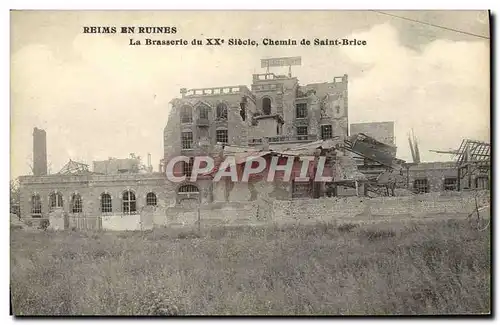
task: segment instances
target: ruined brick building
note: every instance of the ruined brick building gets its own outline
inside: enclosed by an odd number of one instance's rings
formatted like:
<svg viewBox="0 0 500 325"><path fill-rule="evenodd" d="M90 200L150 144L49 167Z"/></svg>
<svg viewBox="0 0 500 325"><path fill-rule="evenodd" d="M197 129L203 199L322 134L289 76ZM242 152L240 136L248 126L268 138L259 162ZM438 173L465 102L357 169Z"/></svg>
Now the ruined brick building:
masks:
<svg viewBox="0 0 500 325"><path fill-rule="evenodd" d="M408 164L396 158L396 151L393 122L353 124L349 135L348 75L336 77L327 82L301 85L296 77L266 72L262 74L254 74L250 88L241 85L195 89L181 89L179 98L172 99L169 117L163 133L164 155L157 172L153 172L151 167L143 168L135 157L95 162L92 171L85 165L70 161L59 173L48 175L45 131L34 129L34 162L33 175L20 177L21 192L20 215L35 221L60 216L61 227L125 229L142 229L152 227L153 223L167 224L179 219L195 207L207 205L207 213L226 214L230 219L239 213L243 215L265 213L271 200L288 200L296 198L316 198L322 196L365 195L371 190L369 183L383 182L384 174L389 179L395 174L401 177L399 186L422 192L456 189L457 168L454 163ZM199 178L196 182L172 183L165 176L166 163L173 157L181 155L186 156L209 155L215 157L234 156L239 157L255 152L267 159L274 155L298 157L302 155L328 155L328 171L336 180L331 184L316 184L312 182L267 182L258 177L247 183L233 183L225 179L215 183L209 175ZM189 176L193 167L191 162L176 165L176 171Z"/></svg>
<svg viewBox="0 0 500 325"><path fill-rule="evenodd" d="M176 156L218 155L217 150L239 147L243 151L263 149L275 151L285 150L321 140L335 139L340 144L348 135L348 76L335 77L331 82L301 85L296 77L267 73L254 75L251 89L242 85L197 89L182 89L180 98L172 100L172 110L164 134L164 148L165 162ZM202 198L210 199L213 195L213 183L209 180L201 180L193 184L178 185L172 195L176 195L186 189L200 194ZM293 193L305 184L292 184L296 187L288 188L281 198L291 198ZM250 194L239 191L234 200L248 200ZM192 163L185 163L183 167L185 173L189 175L192 168ZM222 200L216 196L214 200Z"/></svg>

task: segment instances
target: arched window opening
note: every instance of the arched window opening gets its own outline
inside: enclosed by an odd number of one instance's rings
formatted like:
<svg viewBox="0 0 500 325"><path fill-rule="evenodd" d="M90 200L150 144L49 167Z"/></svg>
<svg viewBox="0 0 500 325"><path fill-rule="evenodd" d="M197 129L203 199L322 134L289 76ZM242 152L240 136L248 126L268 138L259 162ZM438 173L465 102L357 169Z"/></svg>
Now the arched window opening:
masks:
<svg viewBox="0 0 500 325"><path fill-rule="evenodd" d="M200 193L198 187L194 185L190 184L186 184L179 187L177 193L177 204L181 204L185 207L193 207L199 204L200 197Z"/></svg>
<svg viewBox="0 0 500 325"><path fill-rule="evenodd" d="M82 213L83 209L82 199L80 195L78 194L73 194L71 201L71 212L74 213Z"/></svg>
<svg viewBox="0 0 500 325"><path fill-rule="evenodd" d="M111 194L104 193L102 194L101 195L101 212L104 213L111 213L112 211L112 199L110 195Z"/></svg>
<svg viewBox="0 0 500 325"><path fill-rule="evenodd" d="M132 214L136 212L136 199L135 194L131 191L127 191L125 192L124 192L122 197L123 205L123 213L128 214Z"/></svg>
<svg viewBox="0 0 500 325"><path fill-rule="evenodd" d="M32 217L36 218L40 218L42 213L42 203L39 195L37 194L36 194L32 196L31 201L32 206L31 211Z"/></svg>
<svg viewBox="0 0 500 325"><path fill-rule="evenodd" d="M183 106L181 109L181 123L191 123L192 121L192 108L189 106Z"/></svg>
<svg viewBox="0 0 500 325"><path fill-rule="evenodd" d="M149 206L157 206L157 197L155 193L151 192L146 195L146 205Z"/></svg>
<svg viewBox="0 0 500 325"><path fill-rule="evenodd" d="M218 119L227 120L227 106L223 103L219 103L216 108L217 116Z"/></svg>
<svg viewBox="0 0 500 325"><path fill-rule="evenodd" d="M186 184L179 187L178 192L179 194L186 193L199 193L199 189L194 185L190 184Z"/></svg>
<svg viewBox="0 0 500 325"><path fill-rule="evenodd" d="M270 115L271 113L271 99L267 97L264 97L262 100L262 110L265 116L266 115Z"/></svg>
<svg viewBox="0 0 500 325"><path fill-rule="evenodd" d="M51 193L50 198L50 211L52 211L58 208L63 208L63 197L61 193L57 192L58 193Z"/></svg>
<svg viewBox="0 0 500 325"><path fill-rule="evenodd" d="M202 119L208 119L209 117L209 107L205 105L200 105L199 107L198 105L199 118Z"/></svg>

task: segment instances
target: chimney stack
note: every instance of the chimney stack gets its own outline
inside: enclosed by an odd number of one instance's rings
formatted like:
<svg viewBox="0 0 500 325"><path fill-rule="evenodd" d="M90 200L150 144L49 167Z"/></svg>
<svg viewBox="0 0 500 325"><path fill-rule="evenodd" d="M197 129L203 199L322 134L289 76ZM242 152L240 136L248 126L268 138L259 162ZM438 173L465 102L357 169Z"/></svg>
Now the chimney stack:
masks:
<svg viewBox="0 0 500 325"><path fill-rule="evenodd" d="M40 176L47 175L47 154L46 135L46 131L42 129L34 128L33 135L33 176Z"/></svg>
<svg viewBox="0 0 500 325"><path fill-rule="evenodd" d="M149 153L148 152L147 165L147 169L150 174L153 170L151 158L151 154Z"/></svg>

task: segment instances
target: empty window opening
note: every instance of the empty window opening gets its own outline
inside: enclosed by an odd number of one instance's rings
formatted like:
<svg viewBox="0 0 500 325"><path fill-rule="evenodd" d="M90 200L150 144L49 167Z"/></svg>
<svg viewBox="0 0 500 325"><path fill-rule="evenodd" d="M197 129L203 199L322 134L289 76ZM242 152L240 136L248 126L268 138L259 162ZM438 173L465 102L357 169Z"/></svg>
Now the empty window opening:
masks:
<svg viewBox="0 0 500 325"><path fill-rule="evenodd" d="M219 143L227 144L228 142L228 130L224 130L226 129L222 130L216 130L216 141Z"/></svg>
<svg viewBox="0 0 500 325"><path fill-rule="evenodd" d="M31 201L32 206L31 211L32 217L36 218L40 218L42 213L42 206L40 196L36 194L32 196Z"/></svg>
<svg viewBox="0 0 500 325"><path fill-rule="evenodd" d="M199 118L202 119L208 119L209 117L209 107L208 107L205 105L201 105L198 107L199 113Z"/></svg>
<svg viewBox="0 0 500 325"><path fill-rule="evenodd" d="M112 211L112 199L110 194L104 193L102 194L101 195L101 212L104 213L111 213Z"/></svg>
<svg viewBox="0 0 500 325"><path fill-rule="evenodd" d="M194 162L194 158L190 158L188 162L184 161L182 162L183 164L183 175L187 177L189 177L192 175L192 171Z"/></svg>
<svg viewBox="0 0 500 325"><path fill-rule="evenodd" d="M447 191L453 191L457 189L457 179L456 177L452 177L450 178L445 178L444 181L444 190Z"/></svg>
<svg viewBox="0 0 500 325"><path fill-rule="evenodd" d="M182 132L181 141L182 149L191 149L193 146L193 136L192 132Z"/></svg>
<svg viewBox="0 0 500 325"><path fill-rule="evenodd" d="M297 128L297 135L307 135L308 133L308 128L305 126L300 126L298 127Z"/></svg>
<svg viewBox="0 0 500 325"><path fill-rule="evenodd" d="M191 123L192 121L192 108L189 106L183 106L181 109L181 123Z"/></svg>
<svg viewBox="0 0 500 325"><path fill-rule="evenodd" d="M50 196L50 211L52 211L58 208L62 208L63 206L63 197L61 193L52 193Z"/></svg>
<svg viewBox="0 0 500 325"><path fill-rule="evenodd" d="M207 127L200 126L198 129L198 134L200 139L207 138L209 138L209 128Z"/></svg>
<svg viewBox="0 0 500 325"><path fill-rule="evenodd" d="M333 136L332 130L332 126L330 125L322 125L321 128L321 137L323 140L327 139L331 139Z"/></svg>
<svg viewBox="0 0 500 325"><path fill-rule="evenodd" d="M223 103L219 103L216 108L217 116L218 119L227 120L227 105L226 105Z"/></svg>
<svg viewBox="0 0 500 325"><path fill-rule="evenodd" d="M296 105L296 117L299 118L306 118L307 116L307 103L299 103L297 104Z"/></svg>
<svg viewBox="0 0 500 325"><path fill-rule="evenodd" d="M83 209L82 199L80 195L78 194L73 194L72 198L71 199L71 212L74 213L82 213Z"/></svg>
<svg viewBox="0 0 500 325"><path fill-rule="evenodd" d="M311 196L311 183L309 182L295 182L294 180L292 190L292 198L296 198L309 197Z"/></svg>
<svg viewBox="0 0 500 325"><path fill-rule="evenodd" d="M242 102L241 104L240 102L240 115L243 121L247 120L246 119L246 103Z"/></svg>
<svg viewBox="0 0 500 325"><path fill-rule="evenodd" d="M262 100L262 110L265 116L266 115L270 115L271 113L271 99L267 97L264 97Z"/></svg>
<svg viewBox="0 0 500 325"><path fill-rule="evenodd" d="M489 189L489 179L486 177L477 177L475 181L476 189Z"/></svg>
<svg viewBox="0 0 500 325"><path fill-rule="evenodd" d="M199 190L195 185L189 184L185 185L179 186L178 193L199 193Z"/></svg>
<svg viewBox="0 0 500 325"><path fill-rule="evenodd" d="M146 205L149 206L157 206L157 197L155 193L151 192L146 195Z"/></svg>
<svg viewBox="0 0 500 325"><path fill-rule="evenodd" d="M136 212L136 199L135 194L131 191L127 191L125 192L124 192L122 197L123 203L123 213L128 214L132 214Z"/></svg>
<svg viewBox="0 0 500 325"><path fill-rule="evenodd" d="M414 184L414 191L417 193L427 193L429 192L429 188L427 179L415 179Z"/></svg>
<svg viewBox="0 0 500 325"><path fill-rule="evenodd" d="M305 126L300 126L298 127L297 128L297 136L299 140L306 140L307 138L308 132L308 128Z"/></svg>

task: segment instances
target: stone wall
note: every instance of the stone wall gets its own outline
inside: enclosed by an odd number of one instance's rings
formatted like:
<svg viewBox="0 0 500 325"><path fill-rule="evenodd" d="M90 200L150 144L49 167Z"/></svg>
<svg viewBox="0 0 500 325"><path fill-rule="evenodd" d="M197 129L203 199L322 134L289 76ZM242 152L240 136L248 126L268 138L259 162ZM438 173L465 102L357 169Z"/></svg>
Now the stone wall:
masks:
<svg viewBox="0 0 500 325"><path fill-rule="evenodd" d="M202 227L216 225L252 225L265 221L258 218L259 203L237 202L235 203L214 203L202 205L198 208L174 207L169 207L164 218L159 217L155 218L155 226L177 227L181 227L185 226L190 227L198 225L199 220Z"/></svg>
<svg viewBox="0 0 500 325"><path fill-rule="evenodd" d="M409 188L412 189L414 188L414 183L416 179L427 179L428 184L430 192L439 192L444 190L444 182L445 178L457 178L456 162L431 162L429 163L421 163L410 167L409 171L408 180Z"/></svg>
<svg viewBox="0 0 500 325"><path fill-rule="evenodd" d="M475 209L474 192L456 192L454 193L434 193L402 197L382 197L369 199L361 197L328 198L281 201L273 201L272 221L276 223L305 223L322 221L326 222L331 221L370 221L400 219L418 219L441 214L454 214L465 217ZM484 206L490 203L490 195L488 191L478 192L478 206Z"/></svg>
<svg viewBox="0 0 500 325"><path fill-rule="evenodd" d="M462 216L467 215L475 209L474 195L478 195L478 206L489 205L490 191L437 192L403 197L382 197L370 199L363 197L345 197L310 199L291 199L290 183L269 182L255 179L247 183L237 183L230 186L225 181L214 185L214 201L175 202L175 197L166 193L169 188L162 177L157 179L154 175L133 176L124 175L118 177L104 176L95 176L84 179L72 176L61 176L27 179L23 180L21 190L21 212L27 215L31 221L50 219L50 228L57 230L77 228L82 229L125 230L146 230L158 226L195 226L200 218L201 226L222 225L253 225L269 223L303 223L323 221L372 221L402 219L408 220L443 214ZM121 210L121 192L129 188L137 194L137 214L124 214ZM31 193L39 193L42 199L42 219L30 219L30 197ZM99 197L104 190L113 195L113 212L101 217ZM58 191L63 194L64 202L63 208L48 212L49 193L53 191ZM69 202L71 194L77 192L83 198L83 212L78 214L69 213ZM158 207L145 206L145 196L150 191L157 193Z"/></svg>
<svg viewBox="0 0 500 325"><path fill-rule="evenodd" d="M146 230L161 226L166 227L197 227L199 221L201 227L232 225L237 226L249 225L282 224L303 224L323 222L337 222L346 223L423 220L427 218L437 218L441 216L454 217L465 217L475 209L476 203L474 198L476 194L479 208L490 204L490 195L488 191L474 193L470 192L430 193L405 197L382 197L369 199L364 197L346 197L311 199L277 200L261 197L251 202L216 202L199 205L177 205L164 209L160 208L141 211L141 214L131 215L117 214L102 216L101 221L101 229L119 231ZM50 225L53 230L60 230L65 229L64 217L61 212L50 213ZM69 226L73 227L78 220L70 218Z"/></svg>
<svg viewBox="0 0 500 325"><path fill-rule="evenodd" d="M143 209L139 214L113 214L89 216L85 215L74 215L62 212L61 210L52 212L49 215L49 229L56 230L66 230L70 229L85 230L101 230L124 231L132 231L153 229L155 221L163 222L165 218L165 208L151 208L149 209Z"/></svg>
<svg viewBox="0 0 500 325"><path fill-rule="evenodd" d="M61 210L57 210L52 212L49 214L49 229L56 230L64 230L65 228L65 215L63 211Z"/></svg>
<svg viewBox="0 0 500 325"><path fill-rule="evenodd" d="M137 214L135 215L107 215L102 217L102 226L104 230L126 231L141 230L141 226L141 216Z"/></svg>
<svg viewBox="0 0 500 325"><path fill-rule="evenodd" d="M282 200L290 199L292 191L291 187L293 183L277 180L273 182L269 182L265 179L257 178L249 179L249 182L240 182L234 183L225 179L214 183L213 192L213 196L214 202L238 202L264 200L264 201L277 199Z"/></svg>

